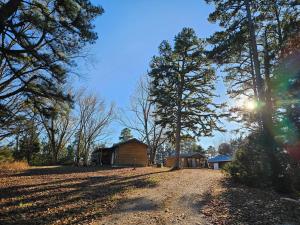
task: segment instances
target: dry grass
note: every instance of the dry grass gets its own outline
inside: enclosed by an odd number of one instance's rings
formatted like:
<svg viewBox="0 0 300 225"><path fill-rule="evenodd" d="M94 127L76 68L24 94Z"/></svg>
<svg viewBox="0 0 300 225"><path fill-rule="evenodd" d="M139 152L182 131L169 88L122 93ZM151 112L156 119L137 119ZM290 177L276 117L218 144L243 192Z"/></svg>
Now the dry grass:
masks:
<svg viewBox="0 0 300 225"><path fill-rule="evenodd" d="M2 162L0 165L0 169L5 170L23 170L29 168L29 166L27 162L23 161L15 161L11 162Z"/></svg>
<svg viewBox="0 0 300 225"><path fill-rule="evenodd" d="M38 225L43 224L56 225L67 224L89 224L93 221L100 221L103 217L112 213L112 210L118 206L118 202L122 200L127 192L130 190L142 189L152 187L154 182L150 177L155 176L163 172L163 169L146 167L133 169L131 168L121 168L113 169L109 168L91 167L52 166L50 167L31 167L28 169L15 171L11 170L0 170L0 224L12 225L19 224Z"/></svg>

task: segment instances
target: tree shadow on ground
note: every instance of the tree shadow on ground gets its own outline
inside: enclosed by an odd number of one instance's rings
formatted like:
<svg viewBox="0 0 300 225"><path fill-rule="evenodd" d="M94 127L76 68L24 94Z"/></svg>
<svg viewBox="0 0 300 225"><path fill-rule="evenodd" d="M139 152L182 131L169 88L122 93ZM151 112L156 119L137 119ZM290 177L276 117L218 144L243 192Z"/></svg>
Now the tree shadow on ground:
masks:
<svg viewBox="0 0 300 225"><path fill-rule="evenodd" d="M206 205L211 201L213 197L211 193L212 192L206 192L203 194L196 194L194 193L190 194L188 193L182 197L181 196L180 203L181 205L185 205L188 208L195 213L199 213L199 209L200 209Z"/></svg>
<svg viewBox="0 0 300 225"><path fill-rule="evenodd" d="M247 224L251 225L260 224L286 224L295 225L299 224L300 218L300 209L299 205L282 201L281 196L272 190L264 190L245 186L234 182L226 177L221 183L219 187L204 194L203 198L199 199L198 203L194 206L214 224Z"/></svg>
<svg viewBox="0 0 300 225"><path fill-rule="evenodd" d="M39 170L28 171L22 174L10 176L4 185L0 185L0 224L61 224L85 224L106 215L114 206L116 196L131 188L138 188L153 187L157 185L149 180L149 175L165 172L166 171L160 171L145 173L141 173L134 171L128 175L124 175L123 169L103 171L98 172L98 168L90 169L89 172L82 168L85 172L80 171L77 167L73 170L70 168L59 171L58 169L46 168L42 168ZM71 174L70 171L75 171L79 173ZM128 172L132 171L126 170Z"/></svg>
<svg viewBox="0 0 300 225"><path fill-rule="evenodd" d="M107 166L102 167L100 166L89 167L77 166L48 166L46 167L38 167L34 168L34 167L24 171L18 174L15 174L15 176L34 176L45 175L49 175L54 174L52 175L64 174L81 173L94 172L101 171L118 169L119 168L114 168Z"/></svg>

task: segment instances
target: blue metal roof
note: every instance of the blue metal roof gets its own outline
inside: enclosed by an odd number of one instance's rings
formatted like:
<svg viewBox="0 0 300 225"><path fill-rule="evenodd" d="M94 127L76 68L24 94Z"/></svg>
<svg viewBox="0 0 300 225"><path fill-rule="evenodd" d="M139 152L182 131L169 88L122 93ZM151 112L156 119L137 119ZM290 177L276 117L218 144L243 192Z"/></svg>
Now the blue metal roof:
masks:
<svg viewBox="0 0 300 225"><path fill-rule="evenodd" d="M220 162L228 161L232 161L232 157L228 155L219 155L217 156L216 156L212 158L208 159L208 161L209 163Z"/></svg>

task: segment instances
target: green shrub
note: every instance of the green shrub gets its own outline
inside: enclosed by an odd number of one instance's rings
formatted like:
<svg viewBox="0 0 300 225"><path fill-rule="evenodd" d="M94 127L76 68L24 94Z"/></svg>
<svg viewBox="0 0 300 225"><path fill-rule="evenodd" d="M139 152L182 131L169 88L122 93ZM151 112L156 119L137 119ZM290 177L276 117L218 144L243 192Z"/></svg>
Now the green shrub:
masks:
<svg viewBox="0 0 300 225"><path fill-rule="evenodd" d="M31 161L30 160L30 165L35 166L46 166L51 165L52 161L51 163L51 158L50 156L46 154L37 153L33 155Z"/></svg>
<svg viewBox="0 0 300 225"><path fill-rule="evenodd" d="M12 150L8 147L3 147L1 148L0 149L0 163L9 162L7 163L12 162L14 161L13 153Z"/></svg>
<svg viewBox="0 0 300 225"><path fill-rule="evenodd" d="M279 145L274 149L271 155L269 154L264 146L264 136L258 133L253 133L243 140L240 143L234 157L233 161L225 166L224 170L235 180L250 186L261 187L272 187L279 192L289 193L300 191L300 173L299 163L292 162L290 158Z"/></svg>
<svg viewBox="0 0 300 225"><path fill-rule="evenodd" d="M74 151L74 146L69 145L67 148L63 148L60 152L58 162L61 165L70 165L74 164L74 157L75 157L74 153L75 149Z"/></svg>
<svg viewBox="0 0 300 225"><path fill-rule="evenodd" d="M232 162L225 165L224 170L228 172L234 180L238 181L245 184L252 186L259 186L261 187L270 185L271 174L271 170L270 165L268 158L263 150L262 146L260 145L259 141L250 136L241 143L238 149L235 154L234 158Z"/></svg>

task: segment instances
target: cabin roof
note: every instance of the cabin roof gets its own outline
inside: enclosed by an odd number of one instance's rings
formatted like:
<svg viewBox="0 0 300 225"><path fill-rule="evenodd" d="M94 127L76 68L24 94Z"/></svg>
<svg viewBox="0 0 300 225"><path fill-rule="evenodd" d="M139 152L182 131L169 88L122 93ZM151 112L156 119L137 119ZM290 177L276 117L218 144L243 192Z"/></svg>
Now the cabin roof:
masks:
<svg viewBox="0 0 300 225"><path fill-rule="evenodd" d="M133 138L131 139L130 139L126 141L120 142L113 145L112 148L125 144L132 143L136 143L144 145L147 147L148 147L148 145L144 143L143 142L138 140L139 139Z"/></svg>
<svg viewBox="0 0 300 225"><path fill-rule="evenodd" d="M102 150L103 151L113 151L119 146L125 144L132 143L136 143L144 145L147 147L148 147L148 145L142 142L135 138L131 138L133 139L130 139L126 141L113 144L111 147L106 147L98 148L92 152L94 153L98 152Z"/></svg>
<svg viewBox="0 0 300 225"><path fill-rule="evenodd" d="M214 157L209 159L208 160L209 163L220 162L225 162L232 161L232 157L228 155L218 155Z"/></svg>

